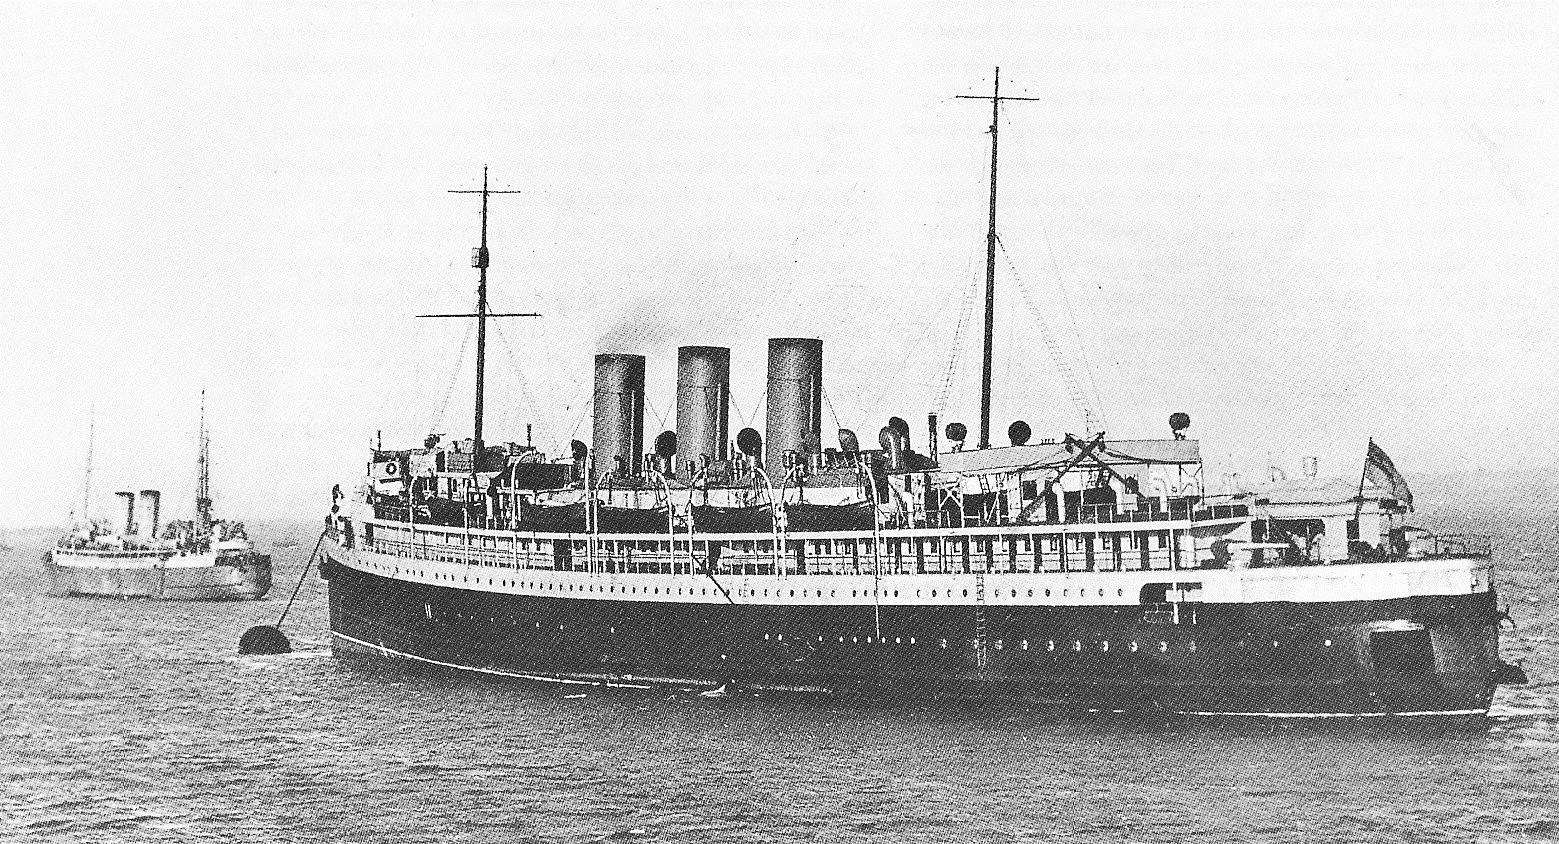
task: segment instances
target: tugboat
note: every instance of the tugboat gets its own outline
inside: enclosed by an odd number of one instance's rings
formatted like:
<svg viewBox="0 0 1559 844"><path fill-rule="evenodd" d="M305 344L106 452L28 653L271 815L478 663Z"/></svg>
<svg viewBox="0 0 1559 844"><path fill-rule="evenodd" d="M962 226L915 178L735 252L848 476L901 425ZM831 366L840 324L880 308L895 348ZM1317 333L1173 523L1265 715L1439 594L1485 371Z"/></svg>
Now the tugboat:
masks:
<svg viewBox="0 0 1559 844"><path fill-rule="evenodd" d="M372 449L356 493L334 492L321 555L334 651L339 658L385 660L532 681L903 698L963 698L1019 702L1072 711L1296 718L1481 717L1500 681L1520 676L1499 661L1499 621L1487 539L1435 536L1404 523L1414 504L1405 478L1371 440L1358 484L1307 479L1256 491L1210 490L1189 415L1171 414L1167 438L1109 437L1100 432L1036 440L1026 421L1011 422L1006 446L991 442L992 336L995 276L998 85L992 96L991 183L981 408L975 447L967 426L928 415L924 451L914 448L909 423L888 417L870 449L848 428L837 431L838 448L823 447L823 340L815 338L768 339L766 428L729 432L731 349L691 344L676 350L675 425L645 451L645 357L610 348L595 357L593 438L554 460L529 445L488 443L483 428L484 327L488 312L485 172L475 314L478 332L474 437L452 443L431 435L420 448Z"/></svg>
<svg viewBox="0 0 1559 844"><path fill-rule="evenodd" d="M197 481L194 518L161 524L161 492L155 489L115 492L125 502L124 522L117 524L89 518L91 450L89 443L82 523L61 538L42 558L51 582L49 594L167 600L238 600L263 598L272 584L270 555L257 553L243 523L213 518L209 478L209 447L202 394Z"/></svg>

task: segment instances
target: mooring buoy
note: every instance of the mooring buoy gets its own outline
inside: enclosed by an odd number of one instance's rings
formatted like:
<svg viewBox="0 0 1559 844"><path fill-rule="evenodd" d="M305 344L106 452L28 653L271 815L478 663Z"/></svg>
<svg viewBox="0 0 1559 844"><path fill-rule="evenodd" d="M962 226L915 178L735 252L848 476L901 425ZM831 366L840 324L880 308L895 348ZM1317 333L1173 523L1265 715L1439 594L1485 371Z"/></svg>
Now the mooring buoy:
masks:
<svg viewBox="0 0 1559 844"><path fill-rule="evenodd" d="M292 650L289 639L276 627L268 625L257 625L246 630L239 639L238 650L241 655L270 655L290 653Z"/></svg>
<svg viewBox="0 0 1559 844"><path fill-rule="evenodd" d="M241 635L238 644L239 655L272 655L292 653L290 641L280 630L318 553L326 534L322 532L307 560L294 589L275 626L267 625L258 625L250 628Z"/></svg>

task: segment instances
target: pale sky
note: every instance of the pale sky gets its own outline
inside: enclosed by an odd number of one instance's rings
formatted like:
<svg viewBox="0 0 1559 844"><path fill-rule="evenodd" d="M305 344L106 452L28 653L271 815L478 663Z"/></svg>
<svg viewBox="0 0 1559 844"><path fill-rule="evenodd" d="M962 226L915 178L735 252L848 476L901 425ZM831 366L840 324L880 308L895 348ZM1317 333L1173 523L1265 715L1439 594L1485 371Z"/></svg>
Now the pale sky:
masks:
<svg viewBox="0 0 1559 844"><path fill-rule="evenodd" d="M890 414L908 418L920 447L927 413L978 423L978 309L959 337L960 314L983 282L989 107L953 96L986 93L999 63L1005 92L1041 98L1003 107L995 439L1018 417L1043 437L1084 430L1074 391L1116 437L1166 436L1169 412L1189 411L1213 475L1320 456L1324 474L1355 476L1371 435L1408 475L1476 471L1520 481L1559 469L1559 234L1559 18L1549 4L974 4L228 4L0 5L0 405L1 527L64 523L79 504L90 408L97 418L94 509L106 513L112 489L160 486L176 514L191 509L198 393L209 390L217 511L233 518L324 514L331 484L357 478L376 429L393 446L411 446L430 430L469 436L472 348L457 362L465 325L411 315L471 308L477 202L444 191L476 186L487 163L495 185L525 192L493 200L491 286L496 309L544 311L544 319L503 323L489 348L489 440L523 440L526 421L549 451L588 434L590 355L630 350L650 355L650 434L669 426L676 345L721 344L733 347L733 430L760 419L766 337L821 336L833 417L869 442ZM1058 354L1080 387L1065 389Z"/></svg>

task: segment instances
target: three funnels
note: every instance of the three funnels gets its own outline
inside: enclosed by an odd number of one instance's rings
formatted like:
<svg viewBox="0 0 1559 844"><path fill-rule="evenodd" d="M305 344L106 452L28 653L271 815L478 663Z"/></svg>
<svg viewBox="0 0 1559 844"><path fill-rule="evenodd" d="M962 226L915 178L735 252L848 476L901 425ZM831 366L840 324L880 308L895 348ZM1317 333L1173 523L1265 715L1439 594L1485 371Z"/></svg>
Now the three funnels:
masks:
<svg viewBox="0 0 1559 844"><path fill-rule="evenodd" d="M768 341L765 468L777 477L821 451L822 389L822 340L809 338L773 338ZM675 476L685 480L694 478L710 464L731 459L729 419L731 351L727 347L685 346L678 348L675 393ZM604 352L595 356L593 447L597 476L612 470L620 475L638 475L643 469L645 378L645 356Z"/></svg>

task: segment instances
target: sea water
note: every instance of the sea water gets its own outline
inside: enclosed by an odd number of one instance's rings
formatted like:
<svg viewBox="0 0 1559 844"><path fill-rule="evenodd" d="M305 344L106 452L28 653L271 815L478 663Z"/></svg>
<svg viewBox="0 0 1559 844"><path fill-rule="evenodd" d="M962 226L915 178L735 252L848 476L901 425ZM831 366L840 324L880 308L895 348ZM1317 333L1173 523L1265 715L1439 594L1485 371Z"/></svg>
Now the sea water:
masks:
<svg viewBox="0 0 1559 844"><path fill-rule="evenodd" d="M311 572L285 626L298 652L282 656L238 656L237 637L253 623L275 623L315 538L310 526L272 526L260 544L291 534L300 544L275 550L276 586L270 600L244 603L168 603L48 597L39 558L49 536L12 534L13 550L0 552L0 839L68 842L645 842L1245 841L1543 841L1559 839L1559 643L1553 553L1509 553L1500 561L1501 593L1520 628L1505 635L1505 658L1524 661L1532 686L1501 690L1486 729L1467 731L1367 723L1329 724L1065 717L1013 707L864 706L782 698L540 686L343 664L328 655L323 583Z"/></svg>

